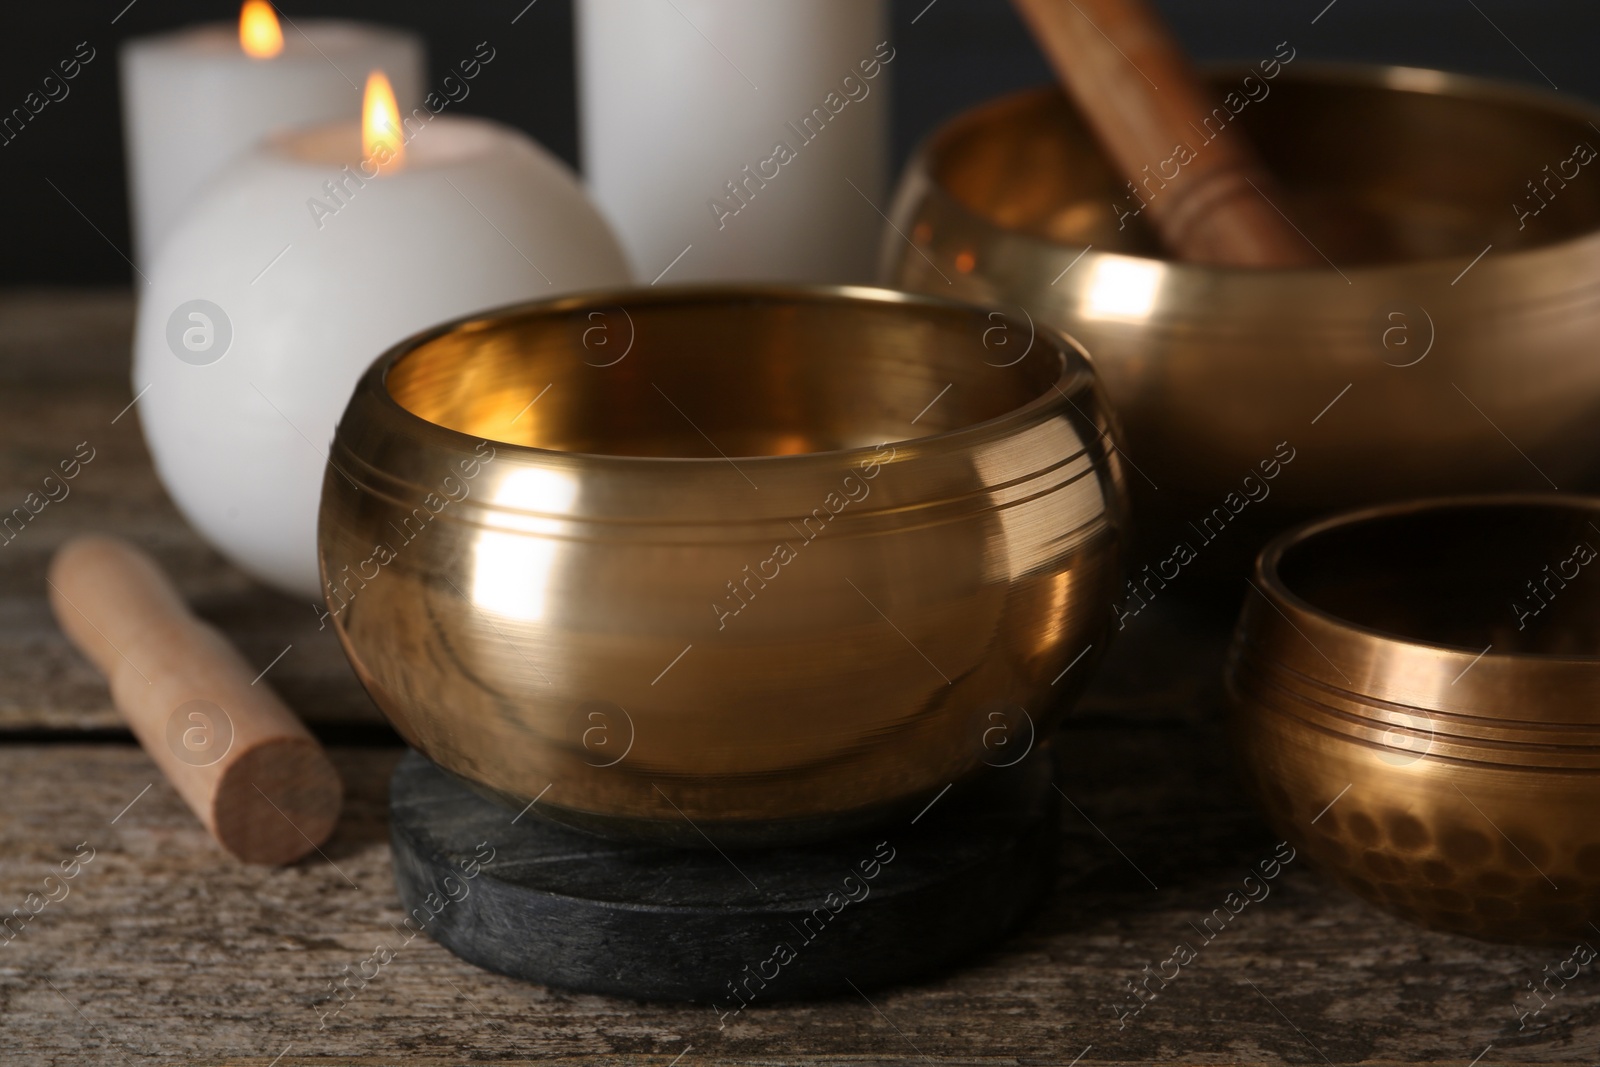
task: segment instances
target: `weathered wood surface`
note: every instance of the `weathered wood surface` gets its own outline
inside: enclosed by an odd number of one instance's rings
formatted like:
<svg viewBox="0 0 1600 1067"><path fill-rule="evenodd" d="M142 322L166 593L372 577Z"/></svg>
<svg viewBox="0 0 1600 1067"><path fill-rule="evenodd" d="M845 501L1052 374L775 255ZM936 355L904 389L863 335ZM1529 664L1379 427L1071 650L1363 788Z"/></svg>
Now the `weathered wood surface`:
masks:
<svg viewBox="0 0 1600 1067"><path fill-rule="evenodd" d="M294 709L313 722L377 724L383 721L354 678L329 628L320 630L314 607L260 589L206 547L185 523L160 487L142 438L129 382L133 303L126 291L0 294L0 520L34 493L44 498L42 480L85 443L94 456L66 486L67 494L0 534L0 729L103 729L121 726L93 669L71 649L54 624L44 597L47 559L64 540L83 532L116 532L153 553L199 613L231 636L248 660L263 669L292 644L267 677Z"/></svg>
<svg viewBox="0 0 1600 1067"><path fill-rule="evenodd" d="M1065 835L1058 888L1039 917L1000 948L958 971L862 998L748 1008L721 1027L713 1010L567 994L478 971L422 937L405 944L387 847L385 789L398 749L334 748L349 791L345 819L323 854L281 871L244 867L223 856L136 746L80 739L83 730L117 726L103 686L56 632L44 606L42 570L50 549L73 531L110 528L156 551L192 598L264 667L287 643L296 646L267 676L314 723L375 721L333 645L317 634L311 609L258 591L199 544L160 493L131 418L110 422L126 402L126 296L33 294L0 298L0 493L17 496L85 438L100 450L67 499L44 510L0 557L0 917L50 903L0 938L0 1064L320 1063L860 1064L1381 1063L1594 1063L1600 1060L1600 975L1587 970L1519 1031L1518 1009L1533 1003L1527 988L1571 951L1507 948L1417 930L1331 887L1296 861L1209 944L1194 929L1276 845L1235 783L1219 722L1216 671L1227 619L1183 617L1161 605L1133 620L1064 736ZM1187 939L1199 954L1141 1013L1119 1028L1116 1008L1134 1000L1125 986ZM337 1013L330 984L361 968L381 943L399 952ZM68 882L44 880L90 848L94 857Z"/></svg>

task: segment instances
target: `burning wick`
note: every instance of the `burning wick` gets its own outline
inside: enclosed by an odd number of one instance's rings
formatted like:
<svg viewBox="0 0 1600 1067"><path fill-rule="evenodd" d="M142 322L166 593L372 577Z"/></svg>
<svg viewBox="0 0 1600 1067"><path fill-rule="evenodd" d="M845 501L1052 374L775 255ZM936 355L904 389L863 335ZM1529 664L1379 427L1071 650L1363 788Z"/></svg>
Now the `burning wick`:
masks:
<svg viewBox="0 0 1600 1067"><path fill-rule="evenodd" d="M375 70L369 73L366 83L363 107L362 142L364 155L378 171L398 169L404 161L404 141L401 135L399 109L391 84L383 72Z"/></svg>
<svg viewBox="0 0 1600 1067"><path fill-rule="evenodd" d="M284 40L280 26L272 6L267 0L246 0L241 11L239 27L240 44L245 54L256 59L268 59L276 56L283 50Z"/></svg>

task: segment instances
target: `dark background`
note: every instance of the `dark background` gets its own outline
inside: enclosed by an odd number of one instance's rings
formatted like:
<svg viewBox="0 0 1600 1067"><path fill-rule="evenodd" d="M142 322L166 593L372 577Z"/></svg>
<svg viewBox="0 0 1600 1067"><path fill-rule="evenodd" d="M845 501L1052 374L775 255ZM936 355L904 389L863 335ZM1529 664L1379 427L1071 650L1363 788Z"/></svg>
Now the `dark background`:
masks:
<svg viewBox="0 0 1600 1067"><path fill-rule="evenodd" d="M0 113L7 113L84 39L99 52L62 102L50 104L15 141L0 148L0 194L6 207L0 285L126 282L131 271L117 249L129 249L115 55L120 40L200 21L234 20L239 4L229 0L97 0L16 5L0 38ZM1373 60L1487 74L1600 99L1600 69L1593 52L1600 35L1600 4L1573 0L1333 0L1205 0L1163 0L1159 5L1197 59L1259 59L1287 39L1301 58ZM504 56L486 70L460 111L483 114L522 128L570 162L577 163L572 0L478 0L449 3L420 0L284 0L279 7L289 18L334 16L404 25L424 34L438 81L440 65L486 39ZM1046 80L1050 74L1004 0L892 0L892 24L897 53L893 99L894 160L897 168L918 140L945 117L988 96Z"/></svg>

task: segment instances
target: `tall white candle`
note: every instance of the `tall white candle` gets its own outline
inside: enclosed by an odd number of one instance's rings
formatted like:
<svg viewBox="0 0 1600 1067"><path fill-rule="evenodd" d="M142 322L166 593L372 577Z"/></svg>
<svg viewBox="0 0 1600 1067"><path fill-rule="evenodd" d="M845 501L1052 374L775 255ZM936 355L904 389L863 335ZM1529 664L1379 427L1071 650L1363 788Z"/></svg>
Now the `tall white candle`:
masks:
<svg viewBox="0 0 1600 1067"><path fill-rule="evenodd" d="M363 153L357 124L338 124L279 136L232 164L173 232L157 257L140 301L132 379L144 432L163 484L196 529L242 569L287 592L320 600L315 551L316 523L327 445L359 374L388 347L422 328L489 307L585 288L627 285L630 279L621 249L567 167L517 131L482 120L440 117L406 123L403 161Z"/></svg>
<svg viewBox="0 0 1600 1067"><path fill-rule="evenodd" d="M664 280L760 279L859 282L871 279L887 175L889 76L893 59L882 0L578 0L581 151L585 176L600 205L617 227L638 275L646 281L671 266Z"/></svg>
<svg viewBox="0 0 1600 1067"><path fill-rule="evenodd" d="M226 163L274 130L360 116L364 80L371 69L385 70L405 111L422 102L425 50L416 35L381 27L338 21L302 21L281 26L281 51L257 58L245 53L240 27L222 24L198 26L163 35L126 41L120 52L123 118L136 264L148 268L160 243L207 183Z"/></svg>

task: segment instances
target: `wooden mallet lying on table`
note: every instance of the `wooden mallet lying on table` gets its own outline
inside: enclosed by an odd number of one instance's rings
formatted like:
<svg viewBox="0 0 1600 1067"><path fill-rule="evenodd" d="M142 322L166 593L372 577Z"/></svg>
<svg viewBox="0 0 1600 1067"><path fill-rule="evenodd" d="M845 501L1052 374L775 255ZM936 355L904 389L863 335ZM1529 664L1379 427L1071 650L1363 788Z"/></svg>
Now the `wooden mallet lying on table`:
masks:
<svg viewBox="0 0 1600 1067"><path fill-rule="evenodd" d="M124 541L93 535L71 541L56 553L48 574L51 604L63 631L109 680L113 700L140 742L217 841L235 857L249 863L286 865L325 842L334 828L342 802L342 783L321 746L265 683L255 684L253 669L221 634L192 615L152 559Z"/></svg>
<svg viewBox="0 0 1600 1067"><path fill-rule="evenodd" d="M1177 160L1176 174L1158 174L1159 190L1148 201L1150 221L1169 251L1178 259L1221 266L1258 267L1323 266L1321 258L1276 206L1283 202L1275 183L1241 129L1231 124L1211 140L1202 132L1214 109L1186 56L1146 0L1012 0L1064 86L1120 172L1134 184L1150 180L1150 169ZM1195 146L1174 156L1176 147Z"/></svg>

